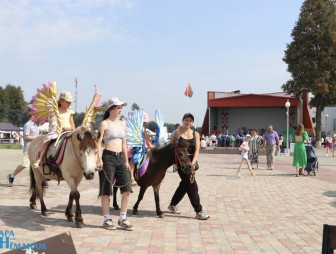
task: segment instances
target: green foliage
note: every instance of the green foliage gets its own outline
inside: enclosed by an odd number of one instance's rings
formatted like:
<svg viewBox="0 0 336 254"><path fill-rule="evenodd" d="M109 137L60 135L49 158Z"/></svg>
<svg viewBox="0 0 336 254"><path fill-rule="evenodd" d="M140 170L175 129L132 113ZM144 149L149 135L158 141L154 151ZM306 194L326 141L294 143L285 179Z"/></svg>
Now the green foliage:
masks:
<svg viewBox="0 0 336 254"><path fill-rule="evenodd" d="M4 89L0 86L0 122L9 122L17 126L22 126L28 115L27 112L27 104L24 100L23 91L20 87L13 86L15 85L8 84Z"/></svg>
<svg viewBox="0 0 336 254"><path fill-rule="evenodd" d="M74 121L75 127L79 127L82 123L85 115L85 113L75 113L74 116Z"/></svg>
<svg viewBox="0 0 336 254"><path fill-rule="evenodd" d="M167 128L168 133L170 133L174 131L175 129L175 124L169 123L164 124L168 127Z"/></svg>
<svg viewBox="0 0 336 254"><path fill-rule="evenodd" d="M132 110L138 110L141 108L137 105L139 104L133 103L131 109Z"/></svg>
<svg viewBox="0 0 336 254"><path fill-rule="evenodd" d="M22 148L21 144L0 144L0 149L22 149Z"/></svg>
<svg viewBox="0 0 336 254"><path fill-rule="evenodd" d="M335 0L305 0L302 6L299 18L291 34L293 41L287 47L283 60L288 66L288 70L293 78L281 86L284 91L299 98L306 92L311 92L314 97L310 104L316 107L316 125L317 139L318 141L321 128L321 113L325 107L336 103L336 91L335 87L336 81L336 5Z"/></svg>

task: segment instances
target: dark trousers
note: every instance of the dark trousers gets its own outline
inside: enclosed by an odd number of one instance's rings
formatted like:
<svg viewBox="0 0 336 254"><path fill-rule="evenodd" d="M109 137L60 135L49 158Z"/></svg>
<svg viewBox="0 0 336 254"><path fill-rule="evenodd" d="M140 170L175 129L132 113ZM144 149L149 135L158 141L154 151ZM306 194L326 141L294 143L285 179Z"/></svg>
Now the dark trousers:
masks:
<svg viewBox="0 0 336 254"><path fill-rule="evenodd" d="M202 207L200 203L200 198L198 192L198 186L196 180L192 183L190 183L190 177L187 176L183 171L179 169L178 173L181 179L181 181L173 196L170 204L174 206L175 206L182 200L185 195L186 194L187 194L192 205L196 213L202 211Z"/></svg>

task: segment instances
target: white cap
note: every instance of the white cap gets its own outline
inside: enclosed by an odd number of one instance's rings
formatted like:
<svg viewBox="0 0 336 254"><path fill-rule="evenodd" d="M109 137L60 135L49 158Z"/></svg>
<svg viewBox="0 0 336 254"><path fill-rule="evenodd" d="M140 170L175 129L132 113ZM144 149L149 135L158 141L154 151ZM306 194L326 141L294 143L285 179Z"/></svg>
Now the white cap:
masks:
<svg viewBox="0 0 336 254"><path fill-rule="evenodd" d="M74 102L74 100L70 92L68 91L62 91L60 95L59 99L62 99L68 102Z"/></svg>
<svg viewBox="0 0 336 254"><path fill-rule="evenodd" d="M108 100L108 109L112 107L113 106L125 106L128 104L125 102L120 101L118 98L112 98Z"/></svg>

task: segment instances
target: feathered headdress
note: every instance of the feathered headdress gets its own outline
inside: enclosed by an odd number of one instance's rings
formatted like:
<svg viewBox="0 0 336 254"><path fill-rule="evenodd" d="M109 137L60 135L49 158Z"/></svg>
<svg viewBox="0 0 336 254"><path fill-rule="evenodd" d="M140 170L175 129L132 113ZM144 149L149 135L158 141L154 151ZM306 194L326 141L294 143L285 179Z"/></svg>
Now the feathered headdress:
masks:
<svg viewBox="0 0 336 254"><path fill-rule="evenodd" d="M87 107L86 113L82 122L82 126L85 126L91 129L92 129L92 126L95 122L95 120L97 113L101 110L106 108L99 106L101 95L96 89L91 103L88 108Z"/></svg>
<svg viewBox="0 0 336 254"><path fill-rule="evenodd" d="M47 86L44 83L42 89L37 89L37 95L33 96L32 101L28 106L30 110L30 114L34 119L39 121L40 123L44 123L48 119L50 127L52 125L57 126L56 132L59 137L61 130L61 126L58 108L57 93L57 86L56 81L49 81Z"/></svg>

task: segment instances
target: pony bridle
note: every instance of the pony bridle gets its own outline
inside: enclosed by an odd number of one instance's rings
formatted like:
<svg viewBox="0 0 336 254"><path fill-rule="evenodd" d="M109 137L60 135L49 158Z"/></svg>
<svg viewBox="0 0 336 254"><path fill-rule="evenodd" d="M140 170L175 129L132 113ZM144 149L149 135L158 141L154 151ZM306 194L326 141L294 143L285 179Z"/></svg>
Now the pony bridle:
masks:
<svg viewBox="0 0 336 254"><path fill-rule="evenodd" d="M183 166L184 168L184 166L181 162L181 160L178 155L178 152L182 150L184 151L188 151L187 150L186 148L175 148L175 163L176 165L180 165L181 167Z"/></svg>
<svg viewBox="0 0 336 254"><path fill-rule="evenodd" d="M76 153L78 152L75 152L77 159L80 163L82 171L83 170L84 170L83 162L82 157L84 153L83 152L79 150L79 154ZM78 132L77 136L77 140L80 142L82 142L82 141L84 137L82 137Z"/></svg>
<svg viewBox="0 0 336 254"><path fill-rule="evenodd" d="M181 170L186 173L191 173L190 180L191 183L193 183L195 179L195 172L194 167L188 164L186 165L185 163L181 163L181 160L178 155L178 151L183 150L183 151L187 151L187 148L175 148L175 164L178 166L180 166Z"/></svg>

